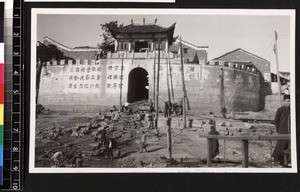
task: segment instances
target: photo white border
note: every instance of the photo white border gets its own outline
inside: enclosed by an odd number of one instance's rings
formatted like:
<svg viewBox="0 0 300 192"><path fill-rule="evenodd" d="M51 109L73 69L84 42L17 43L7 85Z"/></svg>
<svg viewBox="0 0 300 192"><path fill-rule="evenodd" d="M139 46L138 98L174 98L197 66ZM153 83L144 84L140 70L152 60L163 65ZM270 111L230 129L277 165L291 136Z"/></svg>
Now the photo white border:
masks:
<svg viewBox="0 0 300 192"><path fill-rule="evenodd" d="M157 3L175 3L175 0L84 0L84 3L87 2L128 2L145 3L150 3L148 2L152 3L154 2ZM83 2L82 0L25 0L25 2L44 2L42 3L47 2Z"/></svg>
<svg viewBox="0 0 300 192"><path fill-rule="evenodd" d="M30 99L30 140L29 163L29 172L32 173L297 173L297 160L296 137L296 123L295 80L295 10L272 10L228 9L101 9L78 9L80 8L64 9L32 8L31 13L31 60ZM37 31L37 14L65 14L88 15L168 15L172 14L181 15L242 15L265 16L290 16L290 60L291 104L291 150L292 158L291 160L292 168L223 168L210 168L206 167L192 168L94 168L38 168L34 167L35 161L35 128L36 124L35 117L36 105L35 101L36 75L36 53Z"/></svg>

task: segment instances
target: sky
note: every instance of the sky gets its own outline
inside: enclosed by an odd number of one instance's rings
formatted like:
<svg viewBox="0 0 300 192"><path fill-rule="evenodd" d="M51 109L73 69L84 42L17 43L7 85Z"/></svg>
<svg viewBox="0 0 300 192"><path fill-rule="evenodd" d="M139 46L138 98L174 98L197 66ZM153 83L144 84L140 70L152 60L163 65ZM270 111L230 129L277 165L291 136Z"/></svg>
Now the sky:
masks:
<svg viewBox="0 0 300 192"><path fill-rule="evenodd" d="M226 15L196 15L192 14L180 15L97 15L39 14L37 18L37 40L42 41L45 35L69 47L84 46L97 46L97 44L102 42L102 37L100 36L103 32L100 25L108 22L117 20L119 24L129 25L132 18L134 23L142 23L144 17L147 23L152 23L157 17L157 24L165 27L169 27L176 22L174 36L181 35L183 40L199 46L209 46L208 53L208 60L215 58L235 49L240 48L259 56L271 62L271 71L276 73L276 60L273 47L275 41L274 32L276 30L278 34L279 71L290 71L290 20L289 16L272 16Z"/></svg>

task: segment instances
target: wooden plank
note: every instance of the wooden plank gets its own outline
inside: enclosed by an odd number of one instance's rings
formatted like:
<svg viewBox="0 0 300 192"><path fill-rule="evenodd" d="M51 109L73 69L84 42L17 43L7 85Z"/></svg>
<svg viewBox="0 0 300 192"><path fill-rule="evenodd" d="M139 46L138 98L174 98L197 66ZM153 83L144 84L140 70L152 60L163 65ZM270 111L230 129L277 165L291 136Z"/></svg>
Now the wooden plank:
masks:
<svg viewBox="0 0 300 192"><path fill-rule="evenodd" d="M280 134L276 135L261 135L259 136L259 140L273 140L271 141L277 140L275 141L284 140L291 140L290 135L291 134Z"/></svg>
<svg viewBox="0 0 300 192"><path fill-rule="evenodd" d="M248 157L249 159L248 155L248 151L249 145L248 140L242 140L242 145L243 143L242 150L243 158L242 163L242 167L244 168L248 168Z"/></svg>
<svg viewBox="0 0 300 192"><path fill-rule="evenodd" d="M237 136L233 136L217 135L213 135L199 134L199 137L210 139L218 139L235 140L290 140L290 135L288 134L269 135L261 135Z"/></svg>
<svg viewBox="0 0 300 192"><path fill-rule="evenodd" d="M259 136L233 136L217 135L211 135L199 134L199 137L201 137L209 139L219 139L234 140L259 140Z"/></svg>
<svg viewBox="0 0 300 192"><path fill-rule="evenodd" d="M212 166L212 140L211 139L207 139L208 143L207 159L207 166L210 167Z"/></svg>

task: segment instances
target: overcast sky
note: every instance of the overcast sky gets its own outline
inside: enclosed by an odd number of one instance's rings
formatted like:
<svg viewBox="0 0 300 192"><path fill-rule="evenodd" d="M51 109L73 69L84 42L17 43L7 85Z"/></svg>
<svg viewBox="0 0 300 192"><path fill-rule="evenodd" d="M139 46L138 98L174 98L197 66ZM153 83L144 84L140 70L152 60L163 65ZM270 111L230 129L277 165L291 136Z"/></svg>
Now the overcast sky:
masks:
<svg viewBox="0 0 300 192"><path fill-rule="evenodd" d="M255 54L266 59L271 62L271 71L275 73L276 69L275 56L273 51L274 39L274 30L278 31L278 47L280 71L290 71L290 20L289 16L228 16L182 15L97 15L55 15L44 14L37 17L37 40L42 41L43 37L47 36L69 47L82 46L95 46L103 40L100 35L104 32L101 29L100 24L116 20L121 24L127 25L131 23L131 18L136 23L142 23L144 17L147 23L154 22L155 18L159 19L156 23L167 28L176 21L174 36L181 35L184 40L199 46L209 46L208 53L208 60L215 58L235 49L240 48Z"/></svg>

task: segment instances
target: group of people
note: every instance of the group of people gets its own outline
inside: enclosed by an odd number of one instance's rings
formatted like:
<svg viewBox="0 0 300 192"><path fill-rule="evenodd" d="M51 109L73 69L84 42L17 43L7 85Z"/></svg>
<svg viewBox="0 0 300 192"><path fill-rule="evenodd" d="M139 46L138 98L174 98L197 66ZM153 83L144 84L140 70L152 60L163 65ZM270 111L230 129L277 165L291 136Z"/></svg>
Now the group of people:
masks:
<svg viewBox="0 0 300 192"><path fill-rule="evenodd" d="M284 95L284 103L282 107L278 108L275 116L274 123L278 134L290 134L290 95ZM290 147L290 141L277 141L275 148L272 155L274 162L279 164L283 166L287 166L290 161L290 159L287 160L284 156L285 154L289 153ZM167 117L174 113L178 114L182 114L182 105L176 103L172 103L168 100L165 104L164 112L164 116ZM106 138L106 133L101 134L101 139L106 147L106 152L108 159L112 159L113 147L113 143L112 139ZM148 130L155 129L154 121L155 115L153 114L154 110L154 106L152 100L149 100L149 106L150 112L148 116ZM212 158L219 158L219 144L218 139L212 139ZM146 151L147 153L146 134L143 130L142 132L141 141L140 140L141 146L141 152ZM216 129L215 123L211 123L210 132L207 134L212 135L219 135L219 133ZM223 117L226 118L227 108L222 108ZM123 110L128 112L129 108L122 107L122 111Z"/></svg>
<svg viewBox="0 0 300 192"><path fill-rule="evenodd" d="M167 117L173 114L174 112L177 115L182 115L183 113L183 107L182 102L177 103L175 102L172 103L171 101L166 101L164 105L164 117Z"/></svg>

